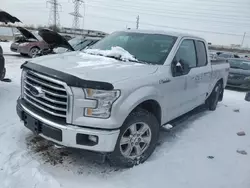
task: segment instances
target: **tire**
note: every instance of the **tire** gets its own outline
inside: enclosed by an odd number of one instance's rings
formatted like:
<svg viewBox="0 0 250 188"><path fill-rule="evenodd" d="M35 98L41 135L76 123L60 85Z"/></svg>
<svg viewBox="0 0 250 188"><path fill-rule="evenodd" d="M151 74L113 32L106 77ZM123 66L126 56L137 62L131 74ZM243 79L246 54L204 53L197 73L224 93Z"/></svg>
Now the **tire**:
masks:
<svg viewBox="0 0 250 188"><path fill-rule="evenodd" d="M211 111L215 111L217 107L217 105L220 100L220 98L223 94L223 86L221 82L217 82L217 83L214 88L212 92L206 101L206 104L209 110Z"/></svg>
<svg viewBox="0 0 250 188"><path fill-rule="evenodd" d="M40 49L37 47L32 47L29 52L28 56L32 58L38 53Z"/></svg>
<svg viewBox="0 0 250 188"><path fill-rule="evenodd" d="M154 151L158 142L160 126L159 123L154 115L143 109L140 109L131 113L127 118L121 128L119 137L118 137L115 149L112 153L108 155L108 158L112 164L116 166L128 168L137 165L146 161ZM136 129L136 136L132 136L132 139L129 134L135 125ZM121 141L125 139L129 139L128 144L122 144ZM130 155L137 154L139 155L129 156L125 156L126 151L130 151ZM139 153L141 154L136 153L138 147L143 148ZM151 135L150 141L148 140ZM129 150L130 147L133 150ZM139 133L141 130L142 134ZM147 140L147 145L146 143Z"/></svg>
<svg viewBox="0 0 250 188"><path fill-rule="evenodd" d="M0 81L2 81L5 77L6 73L6 69L5 66L0 74Z"/></svg>

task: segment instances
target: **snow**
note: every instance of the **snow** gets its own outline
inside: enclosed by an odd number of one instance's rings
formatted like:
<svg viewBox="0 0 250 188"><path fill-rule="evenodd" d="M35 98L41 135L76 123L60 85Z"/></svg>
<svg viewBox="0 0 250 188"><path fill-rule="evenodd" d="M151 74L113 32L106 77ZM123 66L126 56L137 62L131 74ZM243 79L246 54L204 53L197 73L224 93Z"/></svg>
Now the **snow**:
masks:
<svg viewBox="0 0 250 188"><path fill-rule="evenodd" d="M218 108L215 112L203 111L192 116L182 124L167 131L162 131L159 145L154 153L147 162L131 169L118 169L110 167L108 163L97 163L83 151L74 149L58 148L40 137L36 137L22 125L15 111L16 100L20 92L20 66L26 59L9 51L9 47L10 43L0 43L4 48L7 67L7 77L12 79L12 83L0 83L0 188L7 188L101 188L150 188L154 187L189 188L250 188L250 141L250 118L249 114L250 110L250 103L244 101L245 93L226 89L224 101L219 104ZM249 155L237 154L237 150L245 150ZM240 137L236 134L241 131L245 131L246 135Z"/></svg>
<svg viewBox="0 0 250 188"><path fill-rule="evenodd" d="M111 47L111 50L106 50L92 49L88 49L84 50L84 52L89 54L96 55L100 55L108 57L114 57L119 58L124 61L139 61L133 57L134 56L129 53L129 52L122 48L118 46L114 47Z"/></svg>

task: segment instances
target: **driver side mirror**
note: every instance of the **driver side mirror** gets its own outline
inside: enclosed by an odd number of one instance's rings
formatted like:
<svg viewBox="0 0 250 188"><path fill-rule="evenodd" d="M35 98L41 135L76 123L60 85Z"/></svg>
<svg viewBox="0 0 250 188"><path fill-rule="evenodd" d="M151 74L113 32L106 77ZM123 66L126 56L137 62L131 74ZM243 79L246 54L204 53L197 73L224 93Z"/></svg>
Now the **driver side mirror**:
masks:
<svg viewBox="0 0 250 188"><path fill-rule="evenodd" d="M190 70L190 68L188 64L186 63L181 59L178 61L175 59L174 59L171 66L173 76L175 77L177 76L186 75Z"/></svg>

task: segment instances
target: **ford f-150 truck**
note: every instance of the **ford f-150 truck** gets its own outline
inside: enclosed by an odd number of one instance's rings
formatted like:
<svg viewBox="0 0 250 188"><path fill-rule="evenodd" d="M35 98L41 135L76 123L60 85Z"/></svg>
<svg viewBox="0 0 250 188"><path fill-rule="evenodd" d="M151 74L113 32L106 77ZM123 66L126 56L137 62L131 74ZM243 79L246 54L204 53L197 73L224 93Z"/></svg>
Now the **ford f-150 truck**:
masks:
<svg viewBox="0 0 250 188"><path fill-rule="evenodd" d="M130 30L115 32L98 42L89 49L82 52L73 52L36 58L22 64L21 95L17 102L17 112L26 127L46 139L63 146L77 148L104 153L113 164L128 167L144 162L154 151L158 140L160 128L180 116L203 104L207 105L208 109L215 110L218 102L222 100L224 89L226 85L229 69L229 64L221 60L210 62L207 43L204 39L186 34L152 31Z"/></svg>

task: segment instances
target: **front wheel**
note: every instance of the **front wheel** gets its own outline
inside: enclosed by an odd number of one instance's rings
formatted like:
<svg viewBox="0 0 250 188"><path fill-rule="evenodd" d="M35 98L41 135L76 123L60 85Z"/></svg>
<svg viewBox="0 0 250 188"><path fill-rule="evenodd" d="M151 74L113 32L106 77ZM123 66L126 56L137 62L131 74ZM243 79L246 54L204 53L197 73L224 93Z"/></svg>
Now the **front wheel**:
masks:
<svg viewBox="0 0 250 188"><path fill-rule="evenodd" d="M209 110L213 111L216 110L218 102L219 102L220 98L220 97L223 93L223 86L221 82L218 82L215 86L212 92L206 101L206 104Z"/></svg>
<svg viewBox="0 0 250 188"><path fill-rule="evenodd" d="M28 57L34 58L36 56L40 49L38 47L34 47L32 48L31 48L28 55L30 56Z"/></svg>
<svg viewBox="0 0 250 188"><path fill-rule="evenodd" d="M160 125L155 116L147 111L140 108L139 110L131 113L125 121L121 129L120 134L118 138L114 152L109 155L109 158L112 164L116 166L127 167L132 167L136 165L144 162L148 159L155 149L158 141L159 133L159 129Z"/></svg>

